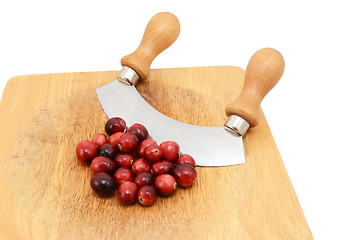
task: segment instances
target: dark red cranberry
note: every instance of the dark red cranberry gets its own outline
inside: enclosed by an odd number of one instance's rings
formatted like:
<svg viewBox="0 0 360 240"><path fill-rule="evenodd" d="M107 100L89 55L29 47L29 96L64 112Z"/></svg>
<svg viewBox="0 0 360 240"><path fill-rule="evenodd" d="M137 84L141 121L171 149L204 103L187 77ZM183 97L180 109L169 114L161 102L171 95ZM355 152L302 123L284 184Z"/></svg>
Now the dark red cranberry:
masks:
<svg viewBox="0 0 360 240"><path fill-rule="evenodd" d="M155 140L151 139L146 139L142 141L139 145L137 151L138 156L140 157L144 157L145 155L145 150L148 146L152 145L156 145L157 147L157 144Z"/></svg>
<svg viewBox="0 0 360 240"><path fill-rule="evenodd" d="M132 172L133 171L135 175L137 175L143 172L148 172L149 174L151 170L151 166L149 162L144 158L140 158L133 162L132 168Z"/></svg>
<svg viewBox="0 0 360 240"><path fill-rule="evenodd" d="M114 117L112 118L111 118L107 121L105 126L105 130L108 135L111 135L115 133L116 132L124 132L124 131L126 128L126 122L122 119L118 117Z"/></svg>
<svg viewBox="0 0 360 240"><path fill-rule="evenodd" d="M119 142L119 138L125 133L122 132L117 132L113 134L109 137L108 143L112 144L113 146L117 147Z"/></svg>
<svg viewBox="0 0 360 240"><path fill-rule="evenodd" d="M183 187L188 187L192 185L195 180L197 176L197 173L194 167L191 166L186 164L181 164L176 166L173 172L173 176L174 176L178 184Z"/></svg>
<svg viewBox="0 0 360 240"><path fill-rule="evenodd" d="M157 175L164 174L172 174L173 170L174 170L175 166L173 163L163 160L155 162L152 166L152 170L153 174L157 176Z"/></svg>
<svg viewBox="0 0 360 240"><path fill-rule="evenodd" d="M98 150L96 144L92 142L87 140L84 140L79 143L78 144L76 148L76 153L77 159L81 162L86 164L90 164L93 159L98 155Z"/></svg>
<svg viewBox="0 0 360 240"><path fill-rule="evenodd" d="M194 158L187 154L183 154L178 158L177 163L178 164L187 164L195 168L196 164Z"/></svg>
<svg viewBox="0 0 360 240"><path fill-rule="evenodd" d="M108 174L104 172L102 172L95 174L91 179L90 184L93 190L98 194L102 196L109 196L113 193L116 188L115 183L112 177Z"/></svg>
<svg viewBox="0 0 360 240"><path fill-rule="evenodd" d="M155 161L159 161L162 157L162 151L160 147L156 145L149 145L145 150L145 158L150 161L154 162Z"/></svg>
<svg viewBox="0 0 360 240"><path fill-rule="evenodd" d="M107 157L111 159L114 159L116 156L118 152L118 149L114 146L109 143L107 143L103 145L99 150L99 156L102 156Z"/></svg>
<svg viewBox="0 0 360 240"><path fill-rule="evenodd" d="M124 182L119 186L118 191L118 197L121 202L125 204L132 204L136 201L138 189L135 183L128 181L126 182Z"/></svg>
<svg viewBox="0 0 360 240"><path fill-rule="evenodd" d="M92 139L92 143L93 141L97 146L99 148L105 144L107 143L107 139L106 135L105 135L101 133L97 133L97 135L96 133Z"/></svg>
<svg viewBox="0 0 360 240"><path fill-rule="evenodd" d="M134 174L131 169L125 168L120 168L116 170L114 174L114 179L117 186L118 186L122 183L128 181L132 181L134 177Z"/></svg>
<svg viewBox="0 0 360 240"><path fill-rule="evenodd" d="M178 159L180 151L180 147L179 146L176 142L171 141L167 141L160 144L160 148L162 149L162 154L164 155L161 157L165 160L172 162L174 162Z"/></svg>
<svg viewBox="0 0 360 240"><path fill-rule="evenodd" d="M162 174L158 176L157 176L154 182L154 186L162 196L167 196L171 195L175 191L177 187L177 183L174 177L168 174Z"/></svg>
<svg viewBox="0 0 360 240"><path fill-rule="evenodd" d="M95 157L91 163L91 166L90 166L93 173L94 174L96 174L100 172L105 172L111 175L112 174L113 174L116 169L117 168L116 163L109 158L101 156L97 156L99 157Z"/></svg>
<svg viewBox="0 0 360 240"><path fill-rule="evenodd" d="M156 194L155 190L153 186L142 186L138 191L138 199L140 204L144 206L149 206L153 204L155 202L156 198Z"/></svg>
<svg viewBox="0 0 360 240"><path fill-rule="evenodd" d="M133 181L137 186L139 188L141 188L143 186L152 185L153 183L153 175L150 173L142 172L135 177Z"/></svg>
<svg viewBox="0 0 360 240"><path fill-rule="evenodd" d="M134 134L127 132L128 133L124 133L119 139L119 142L118 147L122 152L127 153L132 151L136 149L139 143L138 139Z"/></svg>
<svg viewBox="0 0 360 240"><path fill-rule="evenodd" d="M129 129L128 132L130 132L137 136L137 137L140 143L141 142L145 139L147 139L149 135L148 131L143 125L136 123L137 124L133 124Z"/></svg>
<svg viewBox="0 0 360 240"><path fill-rule="evenodd" d="M129 154L120 154L116 156L114 160L118 167L129 168L131 167L134 160L132 156Z"/></svg>

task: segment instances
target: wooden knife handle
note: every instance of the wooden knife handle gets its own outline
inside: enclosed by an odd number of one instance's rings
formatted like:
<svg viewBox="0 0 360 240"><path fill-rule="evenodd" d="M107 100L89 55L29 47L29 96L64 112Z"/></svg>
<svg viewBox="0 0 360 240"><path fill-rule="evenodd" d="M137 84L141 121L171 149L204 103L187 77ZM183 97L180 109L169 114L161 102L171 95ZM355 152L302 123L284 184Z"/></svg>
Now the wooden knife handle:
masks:
<svg viewBox="0 0 360 240"><path fill-rule="evenodd" d="M180 31L180 25L179 21L175 15L171 13L167 12L161 12L152 17L147 25L141 42L138 48L134 52L129 55L125 56L121 59L121 64L130 68L137 72L141 79L146 80L149 76L150 70L150 66L155 57L175 42L179 35Z"/></svg>
<svg viewBox="0 0 360 240"><path fill-rule="evenodd" d="M283 57L277 50L270 48L265 48L256 52L250 59L246 69L244 82L242 90L239 96L231 103L227 105L225 109L227 116L234 115L240 116L250 124L250 127L254 127L258 125L259 120L260 106L262 100L267 94L278 82L283 75L285 64Z"/></svg>

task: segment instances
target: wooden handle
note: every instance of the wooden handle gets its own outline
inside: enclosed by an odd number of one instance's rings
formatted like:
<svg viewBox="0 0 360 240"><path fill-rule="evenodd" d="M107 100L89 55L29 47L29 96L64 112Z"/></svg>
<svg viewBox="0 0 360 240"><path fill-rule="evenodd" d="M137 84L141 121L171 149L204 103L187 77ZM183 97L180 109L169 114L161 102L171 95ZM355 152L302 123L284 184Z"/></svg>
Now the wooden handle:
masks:
<svg viewBox="0 0 360 240"><path fill-rule="evenodd" d="M129 67L137 72L141 79L145 80L149 77L150 67L152 62L155 58L159 54L173 44L179 35L180 31L180 24L176 16L171 13L167 12L161 12L152 17L147 25L141 42L138 48L134 52L129 55L125 56L121 59L121 65Z"/></svg>
<svg viewBox="0 0 360 240"><path fill-rule="evenodd" d="M277 50L270 48L265 48L256 52L251 58L246 69L244 83L242 90L238 98L226 106L226 112L227 116L234 115L238 115L249 123L251 128L252 127L258 126L260 107L261 102L267 94L278 82L283 74L285 65L283 57Z"/></svg>

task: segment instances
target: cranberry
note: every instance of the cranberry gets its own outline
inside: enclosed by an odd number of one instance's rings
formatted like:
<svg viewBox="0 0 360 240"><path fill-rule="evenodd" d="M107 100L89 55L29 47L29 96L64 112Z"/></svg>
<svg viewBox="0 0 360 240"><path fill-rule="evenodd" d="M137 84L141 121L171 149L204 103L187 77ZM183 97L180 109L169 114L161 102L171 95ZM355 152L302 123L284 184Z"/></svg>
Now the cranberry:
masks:
<svg viewBox="0 0 360 240"><path fill-rule="evenodd" d="M102 156L107 157L111 159L114 159L116 156L118 152L118 149L114 146L109 143L107 143L103 145L99 150L99 156Z"/></svg>
<svg viewBox="0 0 360 240"><path fill-rule="evenodd" d="M194 158L187 154L183 154L178 158L177 163L178 164L187 164L195 168L196 164Z"/></svg>
<svg viewBox="0 0 360 240"><path fill-rule="evenodd" d="M137 197L138 188L136 184L132 182L128 181L121 184L118 189L118 197L121 202L125 204L131 204L135 202Z"/></svg>
<svg viewBox="0 0 360 240"><path fill-rule="evenodd" d="M156 194L155 190L153 186L142 186L138 191L138 199L141 205L145 206L149 206L153 204L156 199Z"/></svg>
<svg viewBox="0 0 360 240"><path fill-rule="evenodd" d="M157 176L157 175L164 174L172 174L173 170L174 170L175 166L173 163L163 160L155 162L152 166L152 170L153 174Z"/></svg>
<svg viewBox="0 0 360 240"><path fill-rule="evenodd" d="M181 164L176 166L173 172L174 177L175 177L178 184L183 187L188 187L192 185L195 180L197 176L197 173L194 167L191 166L186 164Z"/></svg>
<svg viewBox="0 0 360 240"><path fill-rule="evenodd" d="M180 149L178 144L172 141L167 141L160 144L160 148L162 149L163 154L162 158L165 160L172 162L176 161L178 159L179 155Z"/></svg>
<svg viewBox="0 0 360 240"><path fill-rule="evenodd" d="M98 134L95 134L91 141L95 143L97 146L99 148L105 144L106 142L107 144L107 138L104 134L100 133L96 133Z"/></svg>
<svg viewBox="0 0 360 240"><path fill-rule="evenodd" d="M127 153L132 151L136 149L139 143L138 139L134 134L127 132L128 133L124 133L119 139L119 143L118 146L120 150L121 151Z"/></svg>
<svg viewBox="0 0 360 240"><path fill-rule="evenodd" d="M141 188L143 186L152 185L153 183L153 177L151 173L149 173L143 172L139 174L135 177L133 181L137 186L139 188Z"/></svg>
<svg viewBox="0 0 360 240"><path fill-rule="evenodd" d="M143 172L148 172L148 174L151 170L151 166L149 162L144 158L140 158L135 161L134 162L132 166L132 171L133 171L135 175L137 175Z"/></svg>
<svg viewBox="0 0 360 240"><path fill-rule="evenodd" d="M95 174L91 179L90 184L93 190L98 194L102 196L108 196L112 194L116 188L115 183L112 177L108 174L104 172L102 172Z"/></svg>
<svg viewBox="0 0 360 240"><path fill-rule="evenodd" d="M114 146L117 147L119 142L119 138L125 133L122 132L117 132L113 134L109 137L109 138L108 142Z"/></svg>
<svg viewBox="0 0 360 240"><path fill-rule="evenodd" d="M114 174L114 179L117 186L118 186L122 183L128 181L132 181L134 177L134 173L130 169L126 168L118 168Z"/></svg>
<svg viewBox="0 0 360 240"><path fill-rule="evenodd" d="M147 139L149 135L148 131L143 125L136 123L137 124L133 124L129 129L128 132L130 132L137 136L137 137L140 143L141 142L145 139Z"/></svg>
<svg viewBox="0 0 360 240"><path fill-rule="evenodd" d="M157 176L154 182L154 186L162 196L167 196L171 195L175 191L177 187L177 183L174 177L168 174L162 174L158 176Z"/></svg>
<svg viewBox="0 0 360 240"><path fill-rule="evenodd" d="M79 143L78 144L76 148L76 155L78 160L83 163L90 164L93 159L98 155L98 150L95 143L92 142L87 140L84 140Z"/></svg>
<svg viewBox="0 0 360 240"><path fill-rule="evenodd" d="M113 117L107 121L105 126L105 130L108 135L111 135L116 132L124 132L124 131L126 128L126 122L122 119L118 117Z"/></svg>
<svg viewBox="0 0 360 240"><path fill-rule="evenodd" d="M149 145L145 150L145 158L150 161L154 162L155 161L159 161L161 159L162 155L162 151L160 147L156 145Z"/></svg>
<svg viewBox="0 0 360 240"><path fill-rule="evenodd" d="M138 147L137 152L138 156L140 157L144 157L145 155L145 150L148 146L153 145L157 145L156 141L155 141L152 139L146 139L142 141Z"/></svg>
<svg viewBox="0 0 360 240"><path fill-rule="evenodd" d="M100 172L105 172L109 174L113 174L116 169L117 168L116 163L109 158L101 156L97 156L99 157L95 157L91 163L91 166L90 166L93 173L94 174L96 174Z"/></svg>
<svg viewBox="0 0 360 240"><path fill-rule="evenodd" d="M120 154L116 156L114 160L118 167L129 168L131 167L134 160L132 156L129 154Z"/></svg>

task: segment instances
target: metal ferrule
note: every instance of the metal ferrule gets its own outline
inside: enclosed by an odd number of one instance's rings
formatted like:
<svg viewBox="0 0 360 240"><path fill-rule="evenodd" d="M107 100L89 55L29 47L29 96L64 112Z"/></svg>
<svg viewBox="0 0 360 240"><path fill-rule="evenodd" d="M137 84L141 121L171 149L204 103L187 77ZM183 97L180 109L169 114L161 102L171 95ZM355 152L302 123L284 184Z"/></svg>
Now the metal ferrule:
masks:
<svg viewBox="0 0 360 240"><path fill-rule="evenodd" d="M124 66L123 66L118 75L117 79L122 82L126 84L132 86L130 85L135 85L140 78L138 74L132 69L128 67Z"/></svg>
<svg viewBox="0 0 360 240"><path fill-rule="evenodd" d="M244 136L249 128L250 126L248 122L242 118L236 115L230 115L227 120L224 127L228 131L237 135Z"/></svg>

